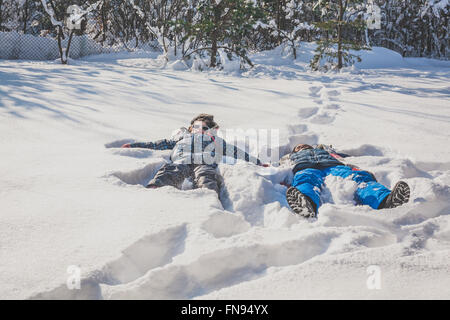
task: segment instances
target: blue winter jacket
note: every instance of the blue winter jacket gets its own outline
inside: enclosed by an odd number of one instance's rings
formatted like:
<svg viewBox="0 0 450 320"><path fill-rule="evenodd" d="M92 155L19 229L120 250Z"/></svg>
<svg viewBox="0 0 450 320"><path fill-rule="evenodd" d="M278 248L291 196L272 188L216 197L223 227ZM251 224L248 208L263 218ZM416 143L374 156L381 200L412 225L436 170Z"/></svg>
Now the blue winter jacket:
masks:
<svg viewBox="0 0 450 320"><path fill-rule="evenodd" d="M294 152L290 154L290 159L294 164L293 172L294 174L299 171L308 168L316 168L318 169L330 167L338 165L344 165L344 164L331 155L325 150L317 148L313 149L308 149L302 150L298 152Z"/></svg>

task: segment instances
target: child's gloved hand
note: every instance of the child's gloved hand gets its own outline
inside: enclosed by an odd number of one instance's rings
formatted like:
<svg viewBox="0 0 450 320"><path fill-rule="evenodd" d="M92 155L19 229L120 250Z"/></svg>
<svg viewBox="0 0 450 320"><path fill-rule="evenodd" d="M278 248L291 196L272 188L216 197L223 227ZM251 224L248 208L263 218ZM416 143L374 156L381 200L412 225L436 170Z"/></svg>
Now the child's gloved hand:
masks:
<svg viewBox="0 0 450 320"><path fill-rule="evenodd" d="M121 148L131 148L131 144L128 143L123 145L122 144Z"/></svg>
<svg viewBox="0 0 450 320"><path fill-rule="evenodd" d="M259 164L260 166L264 167L268 167L271 165L269 164L264 164L263 163Z"/></svg>

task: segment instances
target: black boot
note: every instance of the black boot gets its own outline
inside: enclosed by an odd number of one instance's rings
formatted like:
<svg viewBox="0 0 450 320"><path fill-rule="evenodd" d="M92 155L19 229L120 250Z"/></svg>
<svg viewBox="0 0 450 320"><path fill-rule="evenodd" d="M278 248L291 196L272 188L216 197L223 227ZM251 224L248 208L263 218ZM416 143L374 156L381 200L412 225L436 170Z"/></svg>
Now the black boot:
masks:
<svg viewBox="0 0 450 320"><path fill-rule="evenodd" d="M380 205L378 209L382 209L393 208L403 205L403 204L408 202L410 197L410 189L407 183L403 181L399 181L394 187L392 191L383 201Z"/></svg>
<svg viewBox="0 0 450 320"><path fill-rule="evenodd" d="M286 198L288 203L290 207L295 213L307 218L314 217L316 216L315 211L315 205L308 197L301 193L298 189L294 187L290 187L286 193Z"/></svg>

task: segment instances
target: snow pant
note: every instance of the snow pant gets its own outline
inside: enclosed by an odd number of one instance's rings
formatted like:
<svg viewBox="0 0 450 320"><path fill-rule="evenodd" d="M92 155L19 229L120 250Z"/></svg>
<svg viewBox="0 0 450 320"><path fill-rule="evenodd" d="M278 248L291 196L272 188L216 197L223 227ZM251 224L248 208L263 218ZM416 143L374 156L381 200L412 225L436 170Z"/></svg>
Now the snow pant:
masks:
<svg viewBox="0 0 450 320"><path fill-rule="evenodd" d="M219 193L219 185L218 181L219 175L216 170L217 166L216 164L183 164L169 163L171 164L166 164L158 170L154 178L148 183L147 188L152 188L166 186L172 186L180 189L183 182L186 178L193 178L194 187L199 188L205 188L213 190Z"/></svg>
<svg viewBox="0 0 450 320"><path fill-rule="evenodd" d="M370 172L354 169L348 166L340 165L321 169L308 168L297 172L294 177L292 186L297 188L302 193L308 197L315 204L316 212L321 204L320 197L320 193L325 180L326 176L331 175L346 178L351 176L352 180L358 184L358 188L355 192L355 201L359 204L368 205L374 209L377 209L383 200L390 194L390 190L376 181Z"/></svg>

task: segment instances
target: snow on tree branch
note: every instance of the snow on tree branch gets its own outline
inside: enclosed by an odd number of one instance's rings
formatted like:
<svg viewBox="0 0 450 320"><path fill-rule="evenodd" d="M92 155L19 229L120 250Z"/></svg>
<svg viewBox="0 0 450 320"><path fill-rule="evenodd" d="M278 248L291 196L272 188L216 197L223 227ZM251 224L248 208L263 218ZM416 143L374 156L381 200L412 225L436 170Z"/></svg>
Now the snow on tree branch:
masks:
<svg viewBox="0 0 450 320"><path fill-rule="evenodd" d="M41 2L43 6L44 9L49 16L51 20L52 25L54 26L63 27L63 23L62 21L58 21L55 17L55 13L52 7L48 5L47 0L41 0Z"/></svg>

